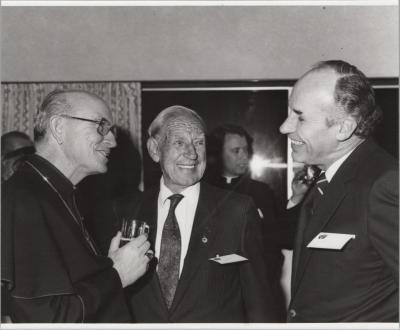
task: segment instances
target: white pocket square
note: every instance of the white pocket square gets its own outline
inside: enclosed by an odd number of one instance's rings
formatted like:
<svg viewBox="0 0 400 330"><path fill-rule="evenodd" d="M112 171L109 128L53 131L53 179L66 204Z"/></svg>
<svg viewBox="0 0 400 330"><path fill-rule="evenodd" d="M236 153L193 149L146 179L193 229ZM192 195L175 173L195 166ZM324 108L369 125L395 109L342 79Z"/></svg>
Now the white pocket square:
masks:
<svg viewBox="0 0 400 330"><path fill-rule="evenodd" d="M217 255L216 257L212 258L211 258L208 260L214 261L221 264L225 264L239 262L248 260L248 259L242 256L235 254L230 254L228 255L221 256Z"/></svg>
<svg viewBox="0 0 400 330"><path fill-rule="evenodd" d="M327 232L320 232L320 233L316 235L313 239L307 246L309 248L326 249L341 250L347 242L351 239L355 239L356 235L352 234L329 233Z"/></svg>

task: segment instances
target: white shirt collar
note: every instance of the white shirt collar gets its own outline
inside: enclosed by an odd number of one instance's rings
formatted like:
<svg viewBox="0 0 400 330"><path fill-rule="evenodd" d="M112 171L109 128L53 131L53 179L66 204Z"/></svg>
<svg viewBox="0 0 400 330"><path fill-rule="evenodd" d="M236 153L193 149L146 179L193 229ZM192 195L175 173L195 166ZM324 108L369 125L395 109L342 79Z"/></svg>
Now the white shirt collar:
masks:
<svg viewBox="0 0 400 330"><path fill-rule="evenodd" d="M343 163L356 148L355 146L355 148L351 150L343 156L337 160L326 170L325 175L328 182L330 182L335 174Z"/></svg>
<svg viewBox="0 0 400 330"><path fill-rule="evenodd" d="M197 198L198 195L199 197L200 187L200 182L197 182L197 183L184 189L180 194L187 198L188 199ZM174 194L165 184L164 180L162 175L160 182L160 186L159 199L161 200L162 204L165 204L166 200L172 195Z"/></svg>

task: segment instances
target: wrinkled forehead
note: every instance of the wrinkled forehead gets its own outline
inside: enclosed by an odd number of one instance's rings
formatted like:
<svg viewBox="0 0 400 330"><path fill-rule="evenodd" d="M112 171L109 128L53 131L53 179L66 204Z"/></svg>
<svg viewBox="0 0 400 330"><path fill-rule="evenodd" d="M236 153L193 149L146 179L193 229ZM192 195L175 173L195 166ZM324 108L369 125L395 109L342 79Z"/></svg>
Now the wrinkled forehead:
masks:
<svg viewBox="0 0 400 330"><path fill-rule="evenodd" d="M177 116L179 117L172 118L167 121L163 127L163 136L164 134L168 137L177 134L189 134L193 136L203 136L205 133L204 128L201 122L196 118L192 116Z"/></svg>
<svg viewBox="0 0 400 330"><path fill-rule="evenodd" d="M72 107L71 111L73 115L77 116L81 116L87 118L99 119L104 118L111 122L112 122L112 115L110 110L106 104L103 100L93 95L82 93L77 93L75 94L68 95L68 102Z"/></svg>

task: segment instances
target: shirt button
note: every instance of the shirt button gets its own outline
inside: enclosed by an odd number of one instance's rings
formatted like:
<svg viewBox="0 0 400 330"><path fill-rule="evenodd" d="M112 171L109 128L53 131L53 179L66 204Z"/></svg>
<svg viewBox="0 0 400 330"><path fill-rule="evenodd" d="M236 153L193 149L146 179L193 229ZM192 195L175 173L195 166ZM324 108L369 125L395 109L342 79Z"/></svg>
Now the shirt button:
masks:
<svg viewBox="0 0 400 330"><path fill-rule="evenodd" d="M294 309L290 309L289 312L290 317L293 318L296 316L296 311Z"/></svg>

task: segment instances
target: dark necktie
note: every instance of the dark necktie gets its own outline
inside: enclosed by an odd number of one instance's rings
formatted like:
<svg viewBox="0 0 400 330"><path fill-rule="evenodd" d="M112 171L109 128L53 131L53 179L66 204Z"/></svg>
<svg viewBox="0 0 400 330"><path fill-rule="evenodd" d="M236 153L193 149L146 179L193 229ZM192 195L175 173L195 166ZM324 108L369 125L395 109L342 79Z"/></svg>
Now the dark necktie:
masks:
<svg viewBox="0 0 400 330"><path fill-rule="evenodd" d="M316 184L315 182L316 188L314 193L313 200L312 208L314 211L320 201L323 197L329 183L326 178L325 173L326 172L322 172L316 180Z"/></svg>
<svg viewBox="0 0 400 330"><path fill-rule="evenodd" d="M170 201L170 208L163 228L160 251L160 256L158 266L158 273L163 294L168 308L171 306L177 286L179 277L181 246L181 237L178 223L175 214L175 208L184 196L179 194L175 194L169 197Z"/></svg>
<svg viewBox="0 0 400 330"><path fill-rule="evenodd" d="M306 246L315 235L317 234L316 229L318 229L320 224L316 219L312 219L313 213L314 215L314 210L318 207L318 203L321 201L325 194L329 183L326 178L325 173L326 172L322 172L317 178L313 187L311 188L310 195L311 199L307 200L303 207L305 211L302 217L306 217L305 221L306 221L303 231L298 230L296 237L295 248L293 254L293 267L292 278L295 279L297 271L298 266L304 261L305 250L307 250Z"/></svg>
<svg viewBox="0 0 400 330"><path fill-rule="evenodd" d="M315 182L312 192L311 201L304 206L309 210L308 216L307 223L304 230L304 240L308 245L309 240L315 236L315 231L318 227L323 219L319 218L315 219L313 216L320 202L324 197L324 195L327 190L328 182L325 176L325 172L322 172L318 177Z"/></svg>

